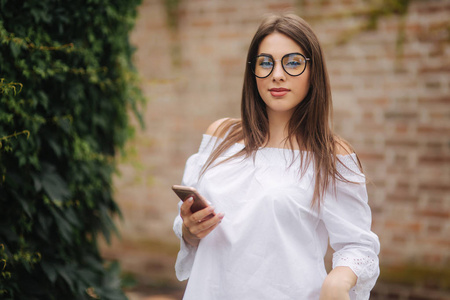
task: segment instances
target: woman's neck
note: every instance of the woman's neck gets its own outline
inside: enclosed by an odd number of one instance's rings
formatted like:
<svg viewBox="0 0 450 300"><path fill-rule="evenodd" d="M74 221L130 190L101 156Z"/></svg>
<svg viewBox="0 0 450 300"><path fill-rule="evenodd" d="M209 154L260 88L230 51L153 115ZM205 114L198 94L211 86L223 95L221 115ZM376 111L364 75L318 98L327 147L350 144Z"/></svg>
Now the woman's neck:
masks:
<svg viewBox="0 0 450 300"><path fill-rule="evenodd" d="M265 147L282 148L290 148L291 146L287 140L288 136L288 126L291 114L270 113L272 114L268 114L269 120L269 133L270 131L269 139L266 144ZM294 149L298 149L298 146L296 140L292 140L293 144L292 146Z"/></svg>

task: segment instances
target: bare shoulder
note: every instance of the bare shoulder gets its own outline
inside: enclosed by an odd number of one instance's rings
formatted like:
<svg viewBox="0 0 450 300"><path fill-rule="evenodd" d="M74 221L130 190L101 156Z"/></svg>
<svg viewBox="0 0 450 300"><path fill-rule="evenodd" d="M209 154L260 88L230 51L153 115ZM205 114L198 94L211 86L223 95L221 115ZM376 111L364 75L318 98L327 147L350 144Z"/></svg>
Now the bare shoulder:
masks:
<svg viewBox="0 0 450 300"><path fill-rule="evenodd" d="M230 119L228 118L224 118L217 120L210 124L206 131L206 134L213 136L215 136L215 134L218 128L228 120Z"/></svg>
<svg viewBox="0 0 450 300"><path fill-rule="evenodd" d="M207 129L205 134L218 137L223 137L226 133L226 132L230 127L232 125L240 121L237 119L227 118L223 118L218 120L217 120L210 125Z"/></svg>
<svg viewBox="0 0 450 300"><path fill-rule="evenodd" d="M338 136L335 136L335 140L336 154L341 155L347 155L351 154L355 152L353 148L347 141L342 138Z"/></svg>

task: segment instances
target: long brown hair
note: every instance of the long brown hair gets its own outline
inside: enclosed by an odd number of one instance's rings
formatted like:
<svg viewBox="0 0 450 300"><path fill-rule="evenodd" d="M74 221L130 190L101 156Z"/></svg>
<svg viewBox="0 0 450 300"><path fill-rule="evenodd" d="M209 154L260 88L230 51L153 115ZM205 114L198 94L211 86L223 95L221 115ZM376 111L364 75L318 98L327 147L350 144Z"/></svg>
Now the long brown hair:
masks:
<svg viewBox="0 0 450 300"><path fill-rule="evenodd" d="M249 62L258 54L259 45L265 37L274 32L282 33L290 38L298 44L304 52L305 56L311 59L307 66L310 70L310 86L307 95L297 106L288 124L288 136L285 142L290 149L294 149L293 142L297 142L300 153L300 168L302 177L312 160L314 164L315 176L315 187L311 205L320 205L324 195L330 184L335 187L336 179L348 182L337 170L336 164L339 159L336 155L338 145L345 145L344 149L350 149L349 153L353 152L349 144L336 136L332 130L332 101L328 75L322 49L316 36L306 21L295 15L289 14L279 16L273 15L269 16L262 22L254 36L248 51L247 62ZM241 120L228 120L222 123L216 131L215 135L226 137L213 151L205 164L202 175L224 151L234 144L243 141L245 148L228 159L242 156L249 157L266 144L269 139L269 122L265 104L258 92L256 79L247 63L245 71L241 105ZM358 166L361 167L358 159Z"/></svg>

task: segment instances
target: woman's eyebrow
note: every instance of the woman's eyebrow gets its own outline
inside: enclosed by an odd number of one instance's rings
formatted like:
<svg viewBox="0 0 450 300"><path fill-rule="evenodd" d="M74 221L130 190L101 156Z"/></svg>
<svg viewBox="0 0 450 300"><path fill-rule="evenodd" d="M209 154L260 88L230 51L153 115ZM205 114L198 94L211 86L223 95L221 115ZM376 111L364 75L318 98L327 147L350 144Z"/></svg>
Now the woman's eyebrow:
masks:
<svg viewBox="0 0 450 300"><path fill-rule="evenodd" d="M297 51L295 52L290 52L283 55L294 54L299 54L306 55L301 52ZM272 54L264 53L261 53L257 55L260 55L269 56L273 58L273 55Z"/></svg>

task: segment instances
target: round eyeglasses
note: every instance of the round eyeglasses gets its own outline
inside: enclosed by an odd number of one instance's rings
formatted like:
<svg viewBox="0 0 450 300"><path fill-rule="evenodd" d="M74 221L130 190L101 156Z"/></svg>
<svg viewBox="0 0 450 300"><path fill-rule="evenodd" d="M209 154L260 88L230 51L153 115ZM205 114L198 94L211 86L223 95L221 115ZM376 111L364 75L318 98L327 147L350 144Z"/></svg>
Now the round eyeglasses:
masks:
<svg viewBox="0 0 450 300"><path fill-rule="evenodd" d="M274 60L272 56L267 54L263 54L256 56L251 62L247 62L251 65L251 69L254 75L259 78L265 78L269 76L272 72L274 68L276 61L281 61L282 68L288 75L293 76L299 76L306 70L307 62L311 58L306 58L303 54L299 53L290 53L283 56L281 60Z"/></svg>

